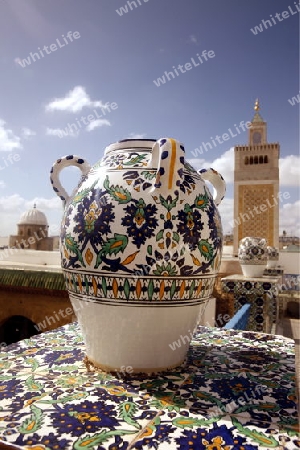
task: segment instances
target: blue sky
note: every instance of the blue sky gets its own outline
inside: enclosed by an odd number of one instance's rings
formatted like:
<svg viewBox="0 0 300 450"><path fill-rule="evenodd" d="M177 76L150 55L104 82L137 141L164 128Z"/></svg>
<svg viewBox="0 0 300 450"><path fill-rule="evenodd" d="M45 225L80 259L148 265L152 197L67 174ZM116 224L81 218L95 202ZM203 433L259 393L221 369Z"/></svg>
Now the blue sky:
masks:
<svg viewBox="0 0 300 450"><path fill-rule="evenodd" d="M243 132L196 158L193 153L199 145L234 128L234 124L253 119L253 103L258 96L261 103L261 115L268 123L268 142L279 142L281 147L280 174L281 192L289 192L289 199L281 204L280 227L290 234L299 234L299 111L299 104L292 105L288 100L299 95L299 13L294 1L272 0L226 0L135 0L137 7L124 0L54 0L42 2L38 0L0 0L0 58L1 72L0 95L0 236L14 234L19 216L36 202L38 208L45 211L54 235L61 218L62 209L59 199L54 196L49 180L49 171L55 159L68 154L78 154L93 164L102 157L105 146L120 139L137 136L147 138L174 137L185 145L187 157L196 168L211 166L220 171L227 182L227 196L220 208L225 233L230 231L233 203L233 145L247 143L247 133ZM197 57L205 50L215 55L200 64L157 87L154 80ZM66 136L59 137L59 133L77 120L90 114L101 114L101 104L117 104L102 117ZM77 185L79 174L70 169L62 175L63 184L70 190ZM275 23L255 35L251 30L273 15ZM45 56L32 57L40 48ZM120 8L127 6L128 12L121 15ZM279 12L281 21L274 17Z"/></svg>

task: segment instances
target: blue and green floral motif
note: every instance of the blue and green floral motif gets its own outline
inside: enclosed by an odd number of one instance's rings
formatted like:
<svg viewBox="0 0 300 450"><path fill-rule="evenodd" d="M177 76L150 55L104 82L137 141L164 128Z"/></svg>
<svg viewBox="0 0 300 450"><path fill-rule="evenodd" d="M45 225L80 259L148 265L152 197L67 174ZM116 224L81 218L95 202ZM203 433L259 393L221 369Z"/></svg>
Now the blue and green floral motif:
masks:
<svg viewBox="0 0 300 450"><path fill-rule="evenodd" d="M131 167L144 167L148 165L149 157L149 153L131 152L123 153L118 154L111 153L104 157L102 161L96 165L93 166L94 170L100 166L105 166L107 167L122 170L120 169Z"/></svg>
<svg viewBox="0 0 300 450"><path fill-rule="evenodd" d="M154 275L165 276L173 276L177 275L177 270L176 266L172 266L170 262L168 263L163 263L161 264L162 265L156 264L156 268L153 272Z"/></svg>
<svg viewBox="0 0 300 450"><path fill-rule="evenodd" d="M152 187L151 179L152 181L156 175L156 171L152 171L148 170L150 171L142 171L141 173L138 171L128 171L124 173L123 178L127 184L137 192L144 191Z"/></svg>
<svg viewBox="0 0 300 450"><path fill-rule="evenodd" d="M0 392L0 441L26 449L60 450L133 449L141 450L164 449L177 450L190 448L208 450L239 450L280 449L293 450L299 448L299 423L297 409L295 367L295 348L294 341L281 336L204 327L199 327L191 340L187 362L174 369L150 375L130 374L125 377L86 369L83 359L86 351L78 324L74 323L11 345L1 355L2 378ZM36 364L29 364L28 354L34 351ZM267 367L260 363L265 357L267 361ZM236 399L244 399L243 406Z"/></svg>
<svg viewBox="0 0 300 450"><path fill-rule="evenodd" d="M121 186L117 185L110 185L109 177L107 175L106 177L103 184L103 185L111 197L120 204L124 204L129 202L131 199L131 195L129 191Z"/></svg>
<svg viewBox="0 0 300 450"><path fill-rule="evenodd" d="M195 208L199 208L199 209L203 210L208 206L209 202L209 198L205 189L205 194L201 194L197 196L196 197L194 202Z"/></svg>
<svg viewBox="0 0 300 450"><path fill-rule="evenodd" d="M72 197L66 198L66 208L62 224L61 239L62 267L67 270L75 270L72 276L66 275L68 285L72 292L98 297L98 293L114 298L132 300L132 295L137 295L138 300L152 301L157 299L164 293L167 299L173 300L178 298L178 291L186 299L185 289L176 286L171 279L170 284L165 283L167 278L182 278L188 286L186 278L191 276L204 278L216 275L220 264L222 243L222 229L216 205L200 174L185 161L184 147L175 140L163 139L159 141L144 141L141 148L135 147L138 143L118 143L107 149L103 159L92 166L88 172L84 172L77 191ZM112 285L115 275L127 276L126 285L119 286L120 292ZM94 280L91 286L88 276L96 271L102 272L103 283ZM150 278L149 285L144 285L142 280L136 285L137 276ZM164 279L164 286L158 286L155 277ZM198 293L200 299L205 293L200 289ZM55 169L52 174L54 189L55 183ZM79 272L84 273L84 277L79 276ZM57 167L60 171L62 161Z"/></svg>
<svg viewBox="0 0 300 450"><path fill-rule="evenodd" d="M194 209L188 204L186 204L183 210L178 212L178 219L177 232L183 236L183 242L189 245L191 251L197 248L198 243L201 238L201 231L203 230L204 224L201 220L201 215L199 211Z"/></svg>
<svg viewBox="0 0 300 450"><path fill-rule="evenodd" d="M132 241L135 246L140 250L141 245L145 243L147 239L151 238L154 234L154 231L158 224L158 220L154 217L157 211L157 206L149 204L147 205L141 197L139 200L132 200L132 202L124 208L126 215L121 219L121 224L127 228L128 236L133 238Z"/></svg>

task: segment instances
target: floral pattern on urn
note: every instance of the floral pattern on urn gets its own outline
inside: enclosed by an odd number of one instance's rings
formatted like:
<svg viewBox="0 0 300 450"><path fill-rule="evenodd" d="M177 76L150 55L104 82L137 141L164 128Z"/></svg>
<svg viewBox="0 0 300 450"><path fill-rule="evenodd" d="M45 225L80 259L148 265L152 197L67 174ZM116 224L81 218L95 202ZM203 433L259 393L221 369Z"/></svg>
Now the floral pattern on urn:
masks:
<svg viewBox="0 0 300 450"><path fill-rule="evenodd" d="M259 277L263 276L264 271L267 266L268 253L267 252L267 240L263 238L259 237L245 237L239 242L238 257L239 261L241 265L242 270L245 277Z"/></svg>
<svg viewBox="0 0 300 450"><path fill-rule="evenodd" d="M62 158L55 163L51 172L51 180L54 190L62 199L65 205L60 238L61 262L72 305L80 309L77 314L87 346L87 356L100 367L110 370L115 370L125 364L138 371L156 370L176 365L183 360L187 347L177 354L168 348L171 343L196 325L199 314L211 294L221 260L223 236L220 217L217 207L225 194L225 183L221 175L212 169L197 172L185 160L184 146L174 139L163 138L159 140L124 140L108 146L102 159L91 167L84 159L73 155ZM78 187L70 197L59 182L59 171L68 165L75 165L82 170L82 178ZM204 180L210 180L216 189L217 197L213 198ZM90 311L80 305L83 301ZM105 343L99 343L99 339L105 339Z"/></svg>

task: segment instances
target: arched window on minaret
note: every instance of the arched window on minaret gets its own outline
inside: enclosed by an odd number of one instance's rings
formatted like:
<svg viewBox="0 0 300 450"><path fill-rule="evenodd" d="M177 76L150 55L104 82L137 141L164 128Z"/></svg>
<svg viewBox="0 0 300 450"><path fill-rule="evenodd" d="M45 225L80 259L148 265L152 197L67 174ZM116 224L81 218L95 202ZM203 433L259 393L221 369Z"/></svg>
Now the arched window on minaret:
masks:
<svg viewBox="0 0 300 450"><path fill-rule="evenodd" d="M268 157L266 154L264 157L264 163L268 163Z"/></svg>
<svg viewBox="0 0 300 450"><path fill-rule="evenodd" d="M259 158L259 164L263 164L264 163L264 159L262 155L260 155Z"/></svg>
<svg viewBox="0 0 300 450"><path fill-rule="evenodd" d="M258 164L258 156L255 156L254 159L254 164Z"/></svg>
<svg viewBox="0 0 300 450"><path fill-rule="evenodd" d="M250 164L253 164L253 156L250 156Z"/></svg>

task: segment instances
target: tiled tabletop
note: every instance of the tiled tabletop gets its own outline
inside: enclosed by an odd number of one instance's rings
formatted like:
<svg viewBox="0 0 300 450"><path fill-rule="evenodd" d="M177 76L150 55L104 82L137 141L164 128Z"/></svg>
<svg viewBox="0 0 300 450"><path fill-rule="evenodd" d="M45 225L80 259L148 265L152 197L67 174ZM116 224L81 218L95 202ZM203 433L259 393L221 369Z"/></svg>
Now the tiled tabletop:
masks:
<svg viewBox="0 0 300 450"><path fill-rule="evenodd" d="M0 354L0 443L12 444L17 448L37 450L71 449L76 450L183 449L216 450L295 449L300 448L300 440L295 388L295 365L294 342L281 336L200 327L191 344L186 361L178 368L154 375L127 375L123 377L92 370L88 371L84 361L84 346L78 325L71 324L10 346Z"/></svg>

